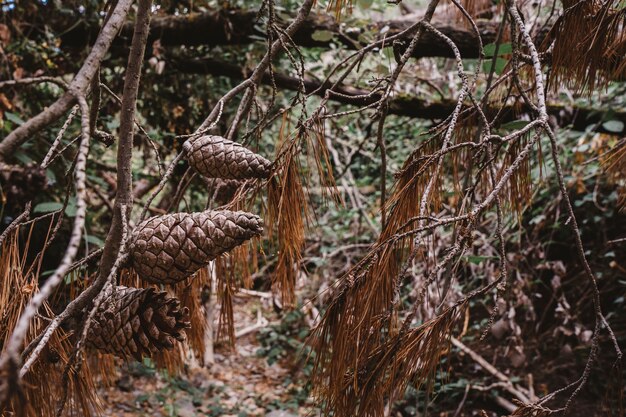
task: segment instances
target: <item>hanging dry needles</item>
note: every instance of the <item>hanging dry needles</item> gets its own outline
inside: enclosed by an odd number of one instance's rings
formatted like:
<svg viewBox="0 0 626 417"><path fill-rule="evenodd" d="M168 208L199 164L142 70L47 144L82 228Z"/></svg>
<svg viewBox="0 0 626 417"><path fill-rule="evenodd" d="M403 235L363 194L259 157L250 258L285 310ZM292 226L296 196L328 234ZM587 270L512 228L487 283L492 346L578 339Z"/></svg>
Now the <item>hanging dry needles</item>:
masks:
<svg viewBox="0 0 626 417"><path fill-rule="evenodd" d="M196 278L187 282L184 281L176 285L175 291L182 307L188 310L189 322L194 324L190 328L186 330L186 344L193 352L198 359L202 360L205 349L205 335L208 325L205 312L202 307L202 295L203 287L210 285L210 277L208 273L208 268L203 268L197 273Z"/></svg>
<svg viewBox="0 0 626 417"><path fill-rule="evenodd" d="M519 401L514 399L513 401L518 407L509 415L512 417L542 417L549 416L555 412L538 404L525 404Z"/></svg>
<svg viewBox="0 0 626 417"><path fill-rule="evenodd" d="M531 164L528 158L521 163L519 168L514 175L512 175L506 187L507 189L509 198L504 200L503 206L512 209L520 217L526 207L530 202L532 198L533 187L533 183L531 175ZM510 166L523 147L526 146L529 140L529 134L522 136L519 141L516 141L510 144L504 157L504 162L500 170L497 175L499 180L505 170L505 166Z"/></svg>
<svg viewBox="0 0 626 417"><path fill-rule="evenodd" d="M332 361L325 364L325 372L317 367L314 377L319 390L317 394L328 400L323 409L326 415L332 410L334 416L340 417L357 416L384 416L386 404L402 397L409 383L415 383L417 390L426 383L426 390L431 390L433 379L442 356L449 351L451 331L464 305L459 305L446 310L436 317L417 327L407 329L395 334L390 333L371 350L358 350L362 354L355 356L354 361L337 368L336 362ZM344 342L344 347L350 346L350 342ZM331 359L324 356L321 361ZM356 317L350 320L359 321Z"/></svg>
<svg viewBox="0 0 626 417"><path fill-rule="evenodd" d="M618 207L622 208L626 207L626 139L621 139L621 140L600 156L601 164L610 182L616 185L618 196Z"/></svg>
<svg viewBox="0 0 626 417"><path fill-rule="evenodd" d="M183 146L189 164L201 175L211 178L233 179L266 178L270 175L271 162L237 143L218 136L207 135L186 141Z"/></svg>
<svg viewBox="0 0 626 417"><path fill-rule="evenodd" d="M493 4L492 0L460 0L459 2L470 16L475 19L482 18L490 18L494 13L496 8L497 8L499 12L502 7L501 2L497 7ZM443 14L442 18L451 18L467 27L471 26L466 17L454 4L450 3L443 8Z"/></svg>
<svg viewBox="0 0 626 417"><path fill-rule="evenodd" d="M297 275L300 267L301 253L305 240L305 232L309 219L309 215L306 196L300 174L300 164L298 156L298 145L304 130L298 130L294 137L289 137L290 118L288 114L284 112L277 144L277 161L279 161L277 174L268 184L268 210L267 215L270 234L276 229L278 233L278 259L276 269L272 279L272 287L279 289L283 304L287 306L293 306L295 299L295 290Z"/></svg>
<svg viewBox="0 0 626 417"><path fill-rule="evenodd" d="M354 6L353 4L353 0L332 0L328 2L327 11L331 12L331 11L335 14L335 19L339 21L341 18L343 13L351 14L353 10Z"/></svg>
<svg viewBox="0 0 626 417"><path fill-rule="evenodd" d="M185 335L183 330L189 327L187 308L180 309L179 299L168 297L165 292L159 292L152 288L141 289L117 286L109 288L109 293L99 309L90 327L87 342L91 346L101 351L113 354L126 359L132 357L139 361L144 357L150 357L155 352L167 349L172 349L175 345L175 341L185 341Z"/></svg>
<svg viewBox="0 0 626 417"><path fill-rule="evenodd" d="M8 367L0 370L0 398L6 400L6 404L0 404L3 411L2 416L9 415L28 417L58 417L57 402L49 400L60 398L65 395L69 395L67 415L78 415L88 417L101 415L102 410L95 383L95 373L101 376L110 375L113 368L107 366L107 361L98 360L95 369L90 366L84 366L78 371L74 368L70 370L67 381L64 380L64 371L68 364L73 348L73 339L64 329L58 329L52 335L49 342L40 358L26 375L22 381L18 381L19 368L15 364L10 362ZM28 338L33 337L45 327L45 320L36 320ZM52 316L52 311L47 304L44 308L45 316ZM69 389L65 393L64 388L65 381L69 384Z"/></svg>
<svg viewBox="0 0 626 417"><path fill-rule="evenodd" d="M614 8L616 1L609 1L589 0L585 1L573 0L563 0L564 12L553 27L544 44L545 49L554 41L554 45L552 53L552 69L549 82L556 92L564 85L577 92L587 91L591 92L605 85L611 78L624 76L626 68L622 58L626 52L626 33L624 29L625 9L618 10Z"/></svg>
<svg viewBox="0 0 626 417"><path fill-rule="evenodd" d="M183 280L196 272L215 258L263 232L263 223L259 216L246 212L225 210L217 211L208 211L196 213L177 213L153 217L139 224L133 232L130 251L133 267L141 278L150 282L162 284L172 284Z"/></svg>
<svg viewBox="0 0 626 417"><path fill-rule="evenodd" d="M292 305L295 299L295 291L296 281L301 259L301 253L305 240L305 224L307 217L306 199L300 177L298 173L297 162L294 156L290 155L282 171L281 183L274 181L270 182L268 196L269 204L268 217L269 229L273 230L275 225L278 231L278 260L276 270L271 284L280 290L283 304Z"/></svg>
<svg viewBox="0 0 626 417"><path fill-rule="evenodd" d="M405 384L412 378L422 381L425 374L429 376L441 353L428 350L429 368L422 371L402 365L412 353L415 358L424 358L420 352L407 352L407 357L393 353L406 349L429 349L437 345L443 351L445 346L440 339L447 337L443 332L437 332L437 338L429 338L432 334L427 325L398 334L395 330L397 319L392 307L399 270L399 260L405 258L407 249L413 245L410 236L394 239L406 226L408 221L416 216L422 194L430 172L427 164L418 162L418 154L408 160L399 175L388 205L390 215L376 245L369 255L345 276L344 283L330 304L326 313L311 339L317 353L315 375L318 386L324 387L318 394L328 402L327 411L333 410L336 415L383 415L384 401L390 394L395 393L395 383ZM452 316L442 315L440 319L450 323ZM389 379L390 372L405 373ZM435 325L439 321L432 321L429 325Z"/></svg>
<svg viewBox="0 0 626 417"><path fill-rule="evenodd" d="M18 376L20 370L17 363L8 360L8 366L0 368L0 410L11 412L15 415L30 417L53 417L57 415L57 404L50 398L60 398L63 393L63 372L72 348L72 340L63 329L58 329L51 337L41 357L21 382ZM5 240L0 248L0 346L6 347L8 339L13 331L20 314L30 297L38 291L38 276L37 269L27 263L27 258L22 253L28 253L33 229L32 224L22 240L21 233L14 233ZM91 371L88 367L83 367L79 374L72 372L69 380L71 400L70 405L73 415L91 416L98 413L98 401ZM41 316L35 319L29 329L26 342L30 342L47 324L46 318L55 316L48 301L42 305ZM53 297L49 300L54 303L57 297Z"/></svg>

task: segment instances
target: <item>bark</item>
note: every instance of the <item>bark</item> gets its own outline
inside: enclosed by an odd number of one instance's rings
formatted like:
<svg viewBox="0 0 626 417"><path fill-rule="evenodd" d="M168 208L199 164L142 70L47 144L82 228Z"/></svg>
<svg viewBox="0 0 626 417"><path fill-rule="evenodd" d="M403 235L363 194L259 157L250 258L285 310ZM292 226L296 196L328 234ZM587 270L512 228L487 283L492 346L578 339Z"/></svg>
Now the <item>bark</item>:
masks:
<svg viewBox="0 0 626 417"><path fill-rule="evenodd" d="M588 107L568 106L554 103L546 105L548 113L559 126L564 127L568 126L574 130L583 131L590 125L599 123L606 120L618 120L626 123L626 112L614 111L609 115L594 108ZM388 112L395 115L432 120L442 120L449 116L452 112L456 103L452 101L428 102L419 97L401 94L389 100ZM174 59L169 62L179 72L198 74L209 74L215 76L224 76L235 79L246 79L246 70L236 65L209 58L204 59ZM350 86L343 85L334 90L342 95L330 94L330 99L339 103L357 106L364 106L372 103L376 100L377 96L364 99L360 97L370 92ZM273 73L278 88L296 91L299 87L301 82L298 78L279 73ZM521 114L528 113L530 109L523 107L521 109L506 105L501 114L501 122L506 122L520 119ZM321 86L321 82L310 78L305 78L304 83L306 92L310 93L316 90ZM324 97L331 83L318 90L316 94ZM265 84L270 85L269 73L265 73L261 81ZM606 133L615 133L607 131L600 125L597 130ZM491 110L495 113L496 109L485 109L488 115Z"/></svg>
<svg viewBox="0 0 626 417"><path fill-rule="evenodd" d="M139 0L137 19L127 66L121 107L120 124L120 134L117 153L117 191L115 201L115 209L111 227L105 243L98 277L102 279L107 277L117 257L121 243L122 233L122 216L120 211L124 206L127 210L125 217L129 218L133 203L132 184L132 159L134 118L141 73L141 68L144 57L150 25L150 11L152 0Z"/></svg>

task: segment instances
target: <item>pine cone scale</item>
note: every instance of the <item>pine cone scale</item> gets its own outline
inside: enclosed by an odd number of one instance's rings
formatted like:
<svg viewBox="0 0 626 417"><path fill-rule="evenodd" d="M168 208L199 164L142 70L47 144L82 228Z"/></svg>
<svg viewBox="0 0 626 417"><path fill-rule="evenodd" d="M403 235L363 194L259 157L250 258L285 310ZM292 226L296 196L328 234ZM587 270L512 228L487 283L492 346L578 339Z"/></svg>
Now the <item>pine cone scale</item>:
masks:
<svg viewBox="0 0 626 417"><path fill-rule="evenodd" d="M217 257L250 239L261 234L263 223L259 217L250 213L230 211L209 211L197 213L179 213L153 217L138 225L133 233L130 250L132 266L142 279L156 283L176 283L188 277ZM162 230L169 227L170 233L166 234Z"/></svg>
<svg viewBox="0 0 626 417"><path fill-rule="evenodd" d="M153 288L142 289L122 287L112 287L96 315L88 333L87 344L97 349L124 358L132 357L138 360L160 350L172 348L175 340L183 341L185 339L184 330L189 327L186 308L181 310L177 299L167 297L165 293L157 292Z"/></svg>
<svg viewBox="0 0 626 417"><path fill-rule="evenodd" d="M266 178L270 175L271 162L237 143L218 136L207 135L186 141L183 147L190 165L200 174L206 177L212 178L235 179L260 178Z"/></svg>

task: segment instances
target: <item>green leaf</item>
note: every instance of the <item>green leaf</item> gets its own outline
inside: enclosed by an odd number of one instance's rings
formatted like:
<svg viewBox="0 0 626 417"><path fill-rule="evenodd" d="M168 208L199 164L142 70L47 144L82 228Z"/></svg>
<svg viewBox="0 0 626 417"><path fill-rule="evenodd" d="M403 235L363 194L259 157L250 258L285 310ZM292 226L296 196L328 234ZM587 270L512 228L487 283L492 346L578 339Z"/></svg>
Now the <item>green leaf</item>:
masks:
<svg viewBox="0 0 626 417"><path fill-rule="evenodd" d="M76 204L76 198L74 197L70 197L68 203L68 204L65 209L65 215L68 217L75 217L77 209Z"/></svg>
<svg viewBox="0 0 626 417"><path fill-rule="evenodd" d="M101 187L106 188L108 187L108 183L104 180L103 180L101 176L93 175L89 175L87 176L89 180L90 181L101 186Z"/></svg>
<svg viewBox="0 0 626 417"><path fill-rule="evenodd" d="M46 174L47 180L49 184L55 184L57 181L55 173L49 168L46 169Z"/></svg>
<svg viewBox="0 0 626 417"><path fill-rule="evenodd" d="M58 202L56 202L50 201L52 202L47 202L41 203L36 206L35 207L33 211L35 213L47 213L59 210L63 208L63 204Z"/></svg>
<svg viewBox="0 0 626 417"><path fill-rule="evenodd" d="M373 4L374 0L357 0L357 4L359 8L364 9L369 9Z"/></svg>
<svg viewBox="0 0 626 417"><path fill-rule="evenodd" d="M86 235L85 238L85 240L89 243L99 247L103 247L104 245L104 241L98 237L93 235Z"/></svg>
<svg viewBox="0 0 626 417"><path fill-rule="evenodd" d="M501 58L497 58L496 61L495 68L495 72L498 76L499 75L504 71L504 69L508 63L508 60Z"/></svg>
<svg viewBox="0 0 626 417"><path fill-rule="evenodd" d="M498 257L490 256L469 255L464 257L466 261L477 265L486 260L495 259L499 259L497 258Z"/></svg>
<svg viewBox="0 0 626 417"><path fill-rule="evenodd" d="M11 121L13 123L19 125L21 125L25 122L21 118L14 113L9 112L5 112L5 116L7 120Z"/></svg>
<svg viewBox="0 0 626 417"><path fill-rule="evenodd" d="M310 36L313 40L321 42L325 42L329 41L333 38L334 34L333 32L325 30L317 30Z"/></svg>
<svg viewBox="0 0 626 417"><path fill-rule="evenodd" d="M24 164L28 164L32 162L33 160L30 156L25 153L21 151L16 151L13 156L13 157Z"/></svg>
<svg viewBox="0 0 626 417"><path fill-rule="evenodd" d="M512 130L510 131L521 129L523 128L530 123L529 121L521 120L515 120L501 125L501 129L508 130Z"/></svg>
<svg viewBox="0 0 626 417"><path fill-rule="evenodd" d="M616 120L610 120L603 123L602 127L606 130L613 133L619 133L623 131L624 129L624 124L622 121Z"/></svg>
<svg viewBox="0 0 626 417"><path fill-rule="evenodd" d="M498 57L499 56L507 55L512 53L512 47L511 43L505 43L499 45L497 53ZM496 43L491 43L484 46L483 50L486 57L493 57L495 53L496 49Z"/></svg>
<svg viewBox="0 0 626 417"><path fill-rule="evenodd" d="M508 62L508 60L503 58L497 57L495 63L494 71L496 75L500 75L502 73ZM491 69L492 63L491 59L483 62L483 72L485 73L489 73Z"/></svg>
<svg viewBox="0 0 626 417"><path fill-rule="evenodd" d="M119 127L119 119L114 119L109 122L106 123L106 124L108 131L113 131Z"/></svg>

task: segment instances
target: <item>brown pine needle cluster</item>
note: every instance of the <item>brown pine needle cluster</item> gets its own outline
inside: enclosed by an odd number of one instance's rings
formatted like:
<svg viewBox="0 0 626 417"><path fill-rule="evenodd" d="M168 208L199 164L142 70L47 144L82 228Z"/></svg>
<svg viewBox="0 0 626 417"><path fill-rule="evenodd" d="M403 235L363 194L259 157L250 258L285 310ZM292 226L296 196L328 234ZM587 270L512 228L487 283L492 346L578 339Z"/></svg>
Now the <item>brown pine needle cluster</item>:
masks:
<svg viewBox="0 0 626 417"><path fill-rule="evenodd" d="M326 371L316 370L315 379L318 390L317 394L327 400L324 409L325 413L332 411L334 416L345 417L358 415L363 416L380 417L384 416L387 403L402 398L406 388L410 383L419 389L426 384L426 390L432 389L431 383L439 366L441 357L449 351L450 337L461 307L456 307L448 310L429 321L417 327L394 332L385 325L383 340L370 345L365 350L361 346L361 342L368 343L363 339L364 333L318 334L315 343L332 343L332 357L324 356L318 359L317 366L326 366ZM350 354L350 350L354 349L353 340L358 341L357 345L358 355ZM343 320L359 321L358 317L344 317ZM352 362L339 362L344 360Z"/></svg>
<svg viewBox="0 0 626 417"><path fill-rule="evenodd" d="M295 286L300 264L301 254L305 239L305 223L308 209L305 205L305 195L297 166L298 163L294 155L288 155L278 178L271 181L268 188L268 227L269 231L277 230L278 252L278 258L276 270L273 276L273 284L275 288L279 289L284 305L293 305L295 298Z"/></svg>
<svg viewBox="0 0 626 417"><path fill-rule="evenodd" d="M354 5L353 4L353 0L331 0L328 2L327 9L328 11L332 11L334 13L335 19L340 20L342 16L342 14L346 13L348 14L352 13Z"/></svg>
<svg viewBox="0 0 626 417"><path fill-rule="evenodd" d="M626 53L626 32L624 28L626 9L619 8L619 1L615 0L608 1L592 0L583 1L575 0L563 0L564 11L552 29L544 45L554 42L552 53L552 69L549 82L555 92L560 90L561 86L565 86L577 92L591 92L605 86L609 80L623 77L626 72L626 62L623 58Z"/></svg>

